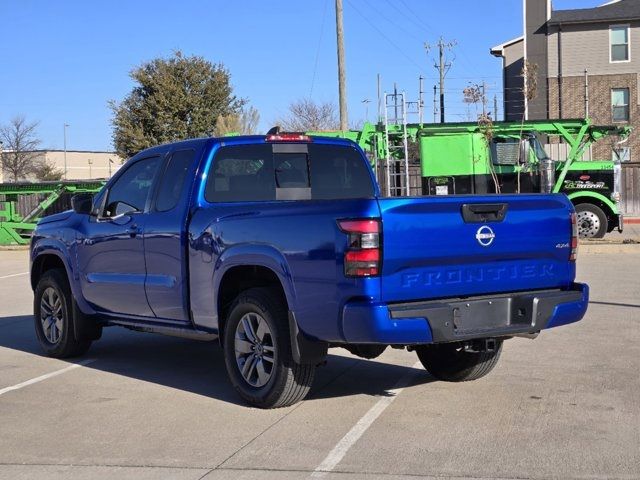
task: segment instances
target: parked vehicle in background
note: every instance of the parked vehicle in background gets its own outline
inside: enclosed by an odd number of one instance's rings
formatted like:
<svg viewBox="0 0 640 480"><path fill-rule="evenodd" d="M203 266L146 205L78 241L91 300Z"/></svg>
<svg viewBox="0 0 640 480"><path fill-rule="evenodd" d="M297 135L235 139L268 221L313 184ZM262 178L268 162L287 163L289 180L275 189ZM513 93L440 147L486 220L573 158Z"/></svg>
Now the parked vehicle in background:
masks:
<svg viewBox="0 0 640 480"><path fill-rule="evenodd" d="M361 130L320 132L313 134L350 138L367 151L385 191L391 196L407 196L407 169L411 168L409 158L405 157L405 142L415 142L419 150L419 165L413 171L421 176L418 191L423 195L516 193L565 193L574 205L578 214L579 235L584 238L599 237L616 229L622 233L623 219L620 206L622 185L620 163L609 160L581 160L592 144L606 137L618 137L621 142L629 136L631 130L626 126L595 126L588 120L552 120L517 122L421 124L364 124ZM551 139L552 145L565 146L566 154L564 160L551 160L542 146L542 139Z"/></svg>
<svg viewBox="0 0 640 480"><path fill-rule="evenodd" d="M588 305L588 286L574 282L577 241L576 214L565 195L479 195L408 198L382 198L363 150L349 140L282 133L266 135L190 140L144 150L127 162L97 195L81 194L73 197L73 210L41 219L31 241L31 284L34 290L34 319L37 338L46 354L61 358L84 354L106 326L118 325L134 330L221 342L229 379L240 396L251 405L266 408L290 405L306 397L317 366L325 361L329 347L343 347L364 358L375 358L389 346L414 350L426 369L437 378L449 381L475 380L487 374L497 364L504 341L515 336L535 336L542 330L581 320Z"/></svg>

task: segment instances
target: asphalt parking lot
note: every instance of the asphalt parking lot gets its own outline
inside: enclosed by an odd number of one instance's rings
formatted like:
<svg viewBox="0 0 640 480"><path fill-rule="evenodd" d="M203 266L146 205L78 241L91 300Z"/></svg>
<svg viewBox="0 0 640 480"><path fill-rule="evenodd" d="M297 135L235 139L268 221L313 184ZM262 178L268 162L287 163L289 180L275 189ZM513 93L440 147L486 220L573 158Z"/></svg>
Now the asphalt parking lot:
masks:
<svg viewBox="0 0 640 480"><path fill-rule="evenodd" d="M290 408L265 411L248 408L239 401L226 378L221 351L216 345L109 328L84 358L68 362L42 357L31 326L32 293L27 279L27 251L0 251L0 479L44 478L299 479L322 477L329 479L393 478L462 478L567 479L640 478L640 245L610 254L604 244L597 252L590 248L579 256L579 280L590 283L592 304L583 322L543 333L535 340L515 339L508 342L495 372L480 380L462 384L436 382L416 364L415 354L389 349L373 362L359 359L340 349L332 352L327 365L319 369L313 389L307 400Z"/></svg>

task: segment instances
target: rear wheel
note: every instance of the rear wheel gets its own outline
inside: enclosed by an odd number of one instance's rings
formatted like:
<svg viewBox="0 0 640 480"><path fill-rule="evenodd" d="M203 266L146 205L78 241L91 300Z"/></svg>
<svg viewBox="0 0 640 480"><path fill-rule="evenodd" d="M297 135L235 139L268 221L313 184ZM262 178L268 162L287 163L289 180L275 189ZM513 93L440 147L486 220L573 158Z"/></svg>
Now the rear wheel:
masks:
<svg viewBox="0 0 640 480"><path fill-rule="evenodd" d="M59 358L65 358L82 355L88 350L91 344L91 340L77 340L74 331L73 300L65 271L60 269L53 269L45 272L40 279L34 294L34 319L36 334L42 348L48 356Z"/></svg>
<svg viewBox="0 0 640 480"><path fill-rule="evenodd" d="M608 221L606 216L602 209L595 205L587 203L579 204L575 207L577 218L578 234L580 238L603 238L608 229Z"/></svg>
<svg viewBox="0 0 640 480"><path fill-rule="evenodd" d="M253 288L240 294L231 307L224 330L224 352L226 368L232 384L241 397L253 406L264 408L285 407L296 403L306 396L312 384L316 365L301 365L294 362L292 355L286 306L278 291L266 288Z"/></svg>
<svg viewBox="0 0 640 480"><path fill-rule="evenodd" d="M478 379L486 375L494 368L498 361L502 350L502 340L496 340L495 349L491 351L475 352L465 351L463 343L451 343L427 345L415 347L419 359L427 371L439 380L454 382L470 381Z"/></svg>

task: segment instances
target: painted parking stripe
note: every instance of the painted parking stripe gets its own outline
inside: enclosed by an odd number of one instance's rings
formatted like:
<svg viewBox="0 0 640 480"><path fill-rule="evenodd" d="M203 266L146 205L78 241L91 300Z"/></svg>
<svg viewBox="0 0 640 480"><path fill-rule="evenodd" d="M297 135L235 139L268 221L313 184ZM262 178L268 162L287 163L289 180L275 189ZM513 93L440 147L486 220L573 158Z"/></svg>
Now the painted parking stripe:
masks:
<svg viewBox="0 0 640 480"><path fill-rule="evenodd" d="M62 369L40 376L12 386L0 389L0 396L6 393L20 389L43 381L65 373L72 370L85 366L92 363L96 361L96 359L88 359L78 363L70 365Z"/></svg>
<svg viewBox="0 0 640 480"><path fill-rule="evenodd" d="M322 478L332 471L340 462L351 448L362 436L374 422L383 412L397 397L416 375L416 369L421 367L421 362L416 362L408 372L400 378L393 388L387 391L388 395L383 397L378 400L337 444L311 475L311 478Z"/></svg>
<svg viewBox="0 0 640 480"><path fill-rule="evenodd" d="M4 279L9 278L26 275L28 275L28 272L22 272L24 273L19 273L2 276L0 276L0 279Z"/></svg>

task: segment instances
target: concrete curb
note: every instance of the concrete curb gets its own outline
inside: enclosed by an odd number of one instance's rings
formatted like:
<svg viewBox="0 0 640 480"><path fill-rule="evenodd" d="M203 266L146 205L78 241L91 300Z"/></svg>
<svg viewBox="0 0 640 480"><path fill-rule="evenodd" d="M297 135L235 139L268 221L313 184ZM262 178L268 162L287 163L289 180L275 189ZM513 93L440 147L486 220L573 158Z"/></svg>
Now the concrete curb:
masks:
<svg viewBox="0 0 640 480"><path fill-rule="evenodd" d="M578 259L581 254L640 254L640 243L627 243L617 242L595 241L584 241L579 243L578 254Z"/></svg>
<svg viewBox="0 0 640 480"><path fill-rule="evenodd" d="M14 251L29 250L29 245L3 245L5 246L0 246L0 251Z"/></svg>

